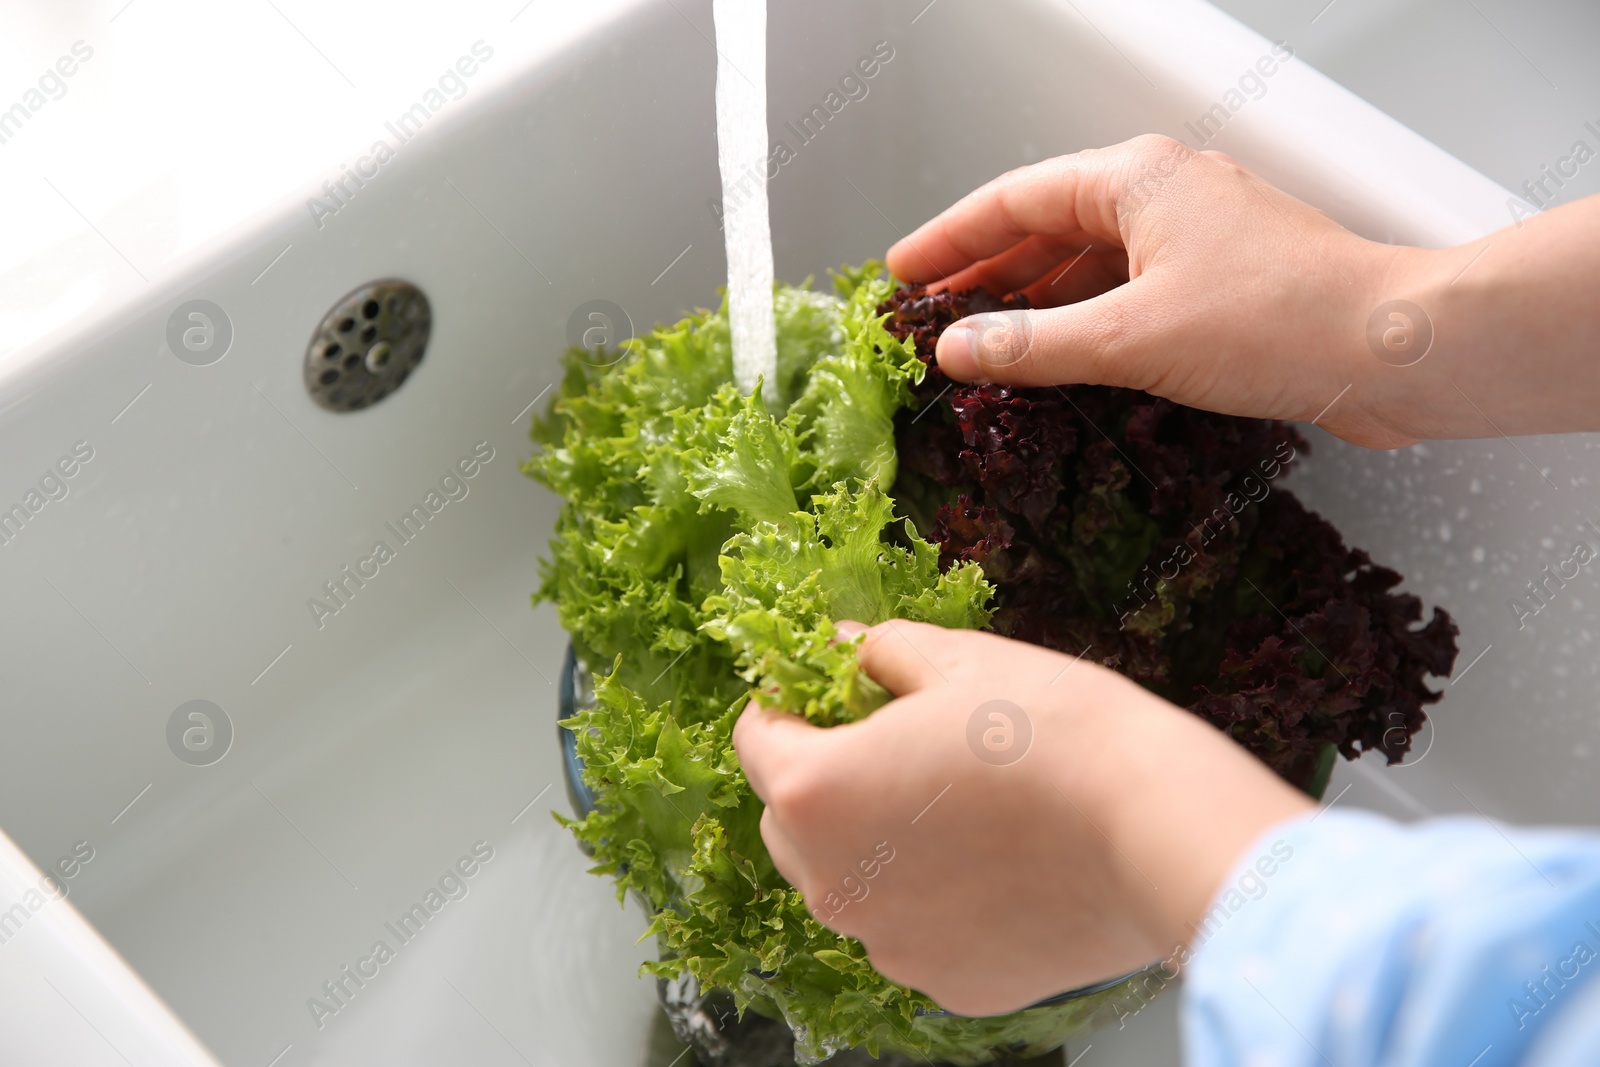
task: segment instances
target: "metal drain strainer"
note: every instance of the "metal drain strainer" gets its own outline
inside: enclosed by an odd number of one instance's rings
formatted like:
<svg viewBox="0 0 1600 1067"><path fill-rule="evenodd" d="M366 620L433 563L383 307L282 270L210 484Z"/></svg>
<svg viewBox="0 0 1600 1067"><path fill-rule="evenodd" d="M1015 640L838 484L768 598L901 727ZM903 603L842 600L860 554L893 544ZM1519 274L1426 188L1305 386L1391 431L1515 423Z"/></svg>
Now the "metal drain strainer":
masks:
<svg viewBox="0 0 1600 1067"><path fill-rule="evenodd" d="M304 363L304 378L307 390L318 405L336 412L351 412L375 404L398 388L422 360L431 329L431 309L423 292L411 283L396 279L385 279L364 285L343 297L320 323L307 348Z"/></svg>

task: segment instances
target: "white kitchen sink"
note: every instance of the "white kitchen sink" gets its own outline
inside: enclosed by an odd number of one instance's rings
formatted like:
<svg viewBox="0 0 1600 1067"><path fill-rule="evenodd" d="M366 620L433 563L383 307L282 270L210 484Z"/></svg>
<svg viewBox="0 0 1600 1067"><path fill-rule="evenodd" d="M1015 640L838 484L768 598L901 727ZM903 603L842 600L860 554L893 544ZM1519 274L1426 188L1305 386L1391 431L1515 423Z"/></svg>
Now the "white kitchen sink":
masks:
<svg viewBox="0 0 1600 1067"><path fill-rule="evenodd" d="M638 330L713 300L725 271L717 222L710 3L665 0L601 18L562 54L530 61L427 125L331 214L307 208L326 178L368 151L365 138L177 272L129 290L0 363L0 508L25 507L0 547L0 827L42 869L86 846L62 901L0 945L0 1062L87 1042L71 1063L180 1063L184 1026L226 1065L645 1064L655 1015L653 985L636 977L643 916L619 905L548 811L566 809L554 719L564 639L550 606L527 603L558 502L520 474L530 407L553 382L574 314L594 299L620 306ZM1270 50L1270 44L1196 0L921 0L771 3L770 131L795 151L770 185L778 276L792 281L871 256L976 183L1021 163L1154 130L1180 136ZM1293 480L1295 491L1462 623L1462 655L1424 759L1411 768L1341 768L1328 795L1399 814L1460 809L1526 820L1593 820L1598 597L1586 572L1522 631L1507 604L1599 516L1594 439L1494 441L1366 453L1313 433L1317 454ZM1226 122L1214 145L1371 237L1435 245L1463 241L1502 224L1506 192L1294 60L1285 63ZM425 293L434 317L425 360L402 388L371 409L337 415L312 404L301 364L317 322L347 291L381 278L406 278ZM1101 1062L1173 1059L1170 1005L1095 1040ZM479 468L407 544L389 530L476 448ZM827 96L874 46L893 55L835 115ZM403 941L395 924L461 861L424 926ZM395 553L358 587L344 578L382 539ZM828 115L804 144L793 130L818 106ZM142 1018L153 1045L116 1044ZM200 353L173 354L187 328Z"/></svg>

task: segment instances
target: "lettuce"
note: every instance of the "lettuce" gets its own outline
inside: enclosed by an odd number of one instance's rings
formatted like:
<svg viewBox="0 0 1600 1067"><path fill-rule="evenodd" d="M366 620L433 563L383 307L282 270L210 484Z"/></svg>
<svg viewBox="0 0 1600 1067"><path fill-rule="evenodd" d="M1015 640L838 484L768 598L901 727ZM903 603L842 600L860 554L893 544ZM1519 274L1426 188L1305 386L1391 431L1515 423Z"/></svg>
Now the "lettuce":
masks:
<svg viewBox="0 0 1600 1067"><path fill-rule="evenodd" d="M914 285L897 291L881 307L889 332L910 342L928 366L896 431L902 470L893 492L948 564L979 562L995 591L992 629L1001 634L1104 663L1216 726L1293 784L1317 796L1325 786L1335 751L1349 759L1377 750L1392 764L1403 760L1425 719L1423 708L1441 698L1424 679L1449 675L1457 655L1457 625L1437 606L1423 625L1421 599L1394 591L1402 576L1346 544L1328 521L1307 509L1277 482L1310 445L1287 423L1203 412L1134 390L1080 385L1041 389L953 383L933 362L935 340L947 325L970 314L1024 306L1018 296L997 299L983 291L930 293Z"/></svg>
<svg viewBox="0 0 1600 1067"><path fill-rule="evenodd" d="M632 890L650 913L660 956L646 971L731 991L737 1004L788 1023L802 1064L860 1045L952 1063L983 1063L1008 1050L1042 1052L1084 1028L1129 987L990 1019L960 1019L873 971L860 944L820 926L776 871L758 833L761 810L731 747L732 724L750 696L828 727L867 716L889 698L857 665L858 639L839 640L837 621L901 618L996 632L1104 663L1212 723L1292 783L1319 796L1337 753L1402 759L1437 694L1424 681L1452 670L1458 629L1439 608L1422 624L1422 601L1393 591L1399 581L1276 483L1308 444L1290 425L1202 412L1130 390L1087 386L1039 389L952 383L932 360L938 333L963 315L1022 306L1019 298L895 287L873 263L837 274L833 294L777 287L777 407L734 388L725 305L634 340L607 367L574 350L559 394L532 432L540 447L524 469L565 499L537 597L555 603L579 663L594 671L594 702L568 720L596 808L568 826L623 898Z"/></svg>
<svg viewBox="0 0 1600 1067"><path fill-rule="evenodd" d="M739 1006L784 1019L794 1032L801 1062L817 1062L843 1047L901 1048L926 1056L960 1055L973 1042L960 1025L918 1014L937 1009L927 998L877 975L860 944L820 926L776 871L759 836L760 803L749 788L731 745L732 725L749 695L825 726L861 718L889 698L856 664L859 639L839 640L836 621L901 618L975 629L988 623L991 591L977 563L941 567L938 548L921 538L887 495L898 474L894 419L926 372L912 345L887 333L877 307L894 288L876 263L837 274L833 294L777 288L779 411L733 388L726 309L703 311L628 343L616 362L598 367L589 353L570 352L560 393L532 433L541 447L523 469L565 499L537 597L554 603L580 663L595 671L593 704L568 720L597 807L580 820L563 819L622 897L633 890L651 914L661 956L647 971L732 990ZM984 1020L977 1056L1002 1025Z"/></svg>

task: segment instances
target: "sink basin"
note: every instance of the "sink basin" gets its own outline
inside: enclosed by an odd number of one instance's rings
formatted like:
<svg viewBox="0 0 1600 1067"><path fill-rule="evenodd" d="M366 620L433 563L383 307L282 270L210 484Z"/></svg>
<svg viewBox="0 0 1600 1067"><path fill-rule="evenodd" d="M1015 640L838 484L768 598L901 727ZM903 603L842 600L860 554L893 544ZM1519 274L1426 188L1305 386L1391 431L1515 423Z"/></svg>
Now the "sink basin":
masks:
<svg viewBox="0 0 1600 1067"><path fill-rule="evenodd" d="M184 268L128 289L0 362L0 507L21 506L0 542L0 826L16 844L13 887L87 846L54 925L28 925L29 954L0 942L0 986L38 991L49 974L121 975L83 1022L0 997L0 1060L40 1039L87 1041L80 1063L122 1062L92 1024L118 1013L234 1065L525 1063L596 1067L653 1063L654 985L637 977L643 916L622 907L548 812L568 809L553 721L565 642L549 606L527 603L557 501L520 474L530 410L555 380L558 354L604 300L608 330L640 329L713 299L724 272L717 208L710 3L651 0L598 15L561 54L533 56L417 133L329 212L322 182L341 159L213 242ZM770 132L792 149L770 184L778 276L792 280L869 257L971 187L1010 166L1151 131L1184 137L1273 46L1199 0L1026 0L847 3L772 4ZM1328 797L1404 815L1455 809L1523 819L1591 820L1597 595L1576 587L1521 631L1506 601L1567 553L1596 462L1592 439L1489 441L1368 454L1322 437L1294 488L1463 625L1461 666L1414 767L1341 766ZM1506 191L1291 59L1222 123L1213 143L1356 230L1379 239L1441 245L1478 236L1504 220ZM303 360L321 319L350 291L379 279L400 279L422 290L433 317L425 357L403 385L364 410L336 414L308 395Z"/></svg>

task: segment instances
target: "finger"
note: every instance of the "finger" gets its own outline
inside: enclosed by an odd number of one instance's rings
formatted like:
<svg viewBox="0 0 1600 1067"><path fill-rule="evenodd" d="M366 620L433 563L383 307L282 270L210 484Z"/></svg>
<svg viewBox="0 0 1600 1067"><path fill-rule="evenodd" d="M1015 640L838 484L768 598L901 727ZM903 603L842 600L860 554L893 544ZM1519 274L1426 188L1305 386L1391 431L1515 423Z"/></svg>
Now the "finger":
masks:
<svg viewBox="0 0 1600 1067"><path fill-rule="evenodd" d="M1128 280L1127 254L1121 247L1101 246L1081 234L1064 240L1034 237L1006 252L961 271L929 286L930 291L948 290L958 292L982 287L995 295L1022 290L1033 307L1054 306L1092 297ZM1065 256L1043 255L1046 248L1066 250Z"/></svg>
<svg viewBox="0 0 1600 1067"><path fill-rule="evenodd" d="M764 708L753 701L747 705L735 724L732 736L734 747L752 789L764 802L770 802L773 779L787 765L793 763L804 747L813 742L822 730L799 717L777 709Z"/></svg>
<svg viewBox="0 0 1600 1067"><path fill-rule="evenodd" d="M1105 149L1080 152L1014 170L981 187L890 248L887 264L894 275L908 281L926 282L945 277L1006 251L1032 235L1063 237L1081 232L1110 245L1121 245L1128 217L1140 211L1148 198L1128 196L1154 177L1164 178L1197 153L1171 138L1145 136Z"/></svg>
<svg viewBox="0 0 1600 1067"><path fill-rule="evenodd" d="M942 659L949 660L949 639L954 632L933 625L902 620L889 620L870 629L861 649L860 662L867 674L897 698L948 680L936 664Z"/></svg>
<svg viewBox="0 0 1600 1067"><path fill-rule="evenodd" d="M1126 253L1122 249L1091 250L1087 254L1064 263L1045 277L1021 289L1032 308L1044 308L1076 303L1102 294L1129 281Z"/></svg>
<svg viewBox="0 0 1600 1067"><path fill-rule="evenodd" d="M1120 386L1148 390L1156 383L1159 353L1177 351L1182 309L1160 299L1164 284L1159 272L1151 272L1101 295L1063 307L988 313L961 320L946 329L937 343L936 358L942 372L959 382L984 381L1027 386L1077 383Z"/></svg>
<svg viewBox="0 0 1600 1067"><path fill-rule="evenodd" d="M761 835L778 873L792 886L799 888L803 870L799 849L780 825L772 809L768 808L763 811L760 821Z"/></svg>
<svg viewBox="0 0 1600 1067"><path fill-rule="evenodd" d="M1025 239L1002 253L966 268L937 283L934 287L958 292L982 287L997 295L1009 293L1026 288L1039 280L1060 274L1064 266L1095 247L1087 235L1077 234L1063 237L1034 235Z"/></svg>

